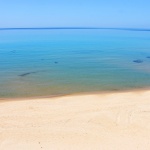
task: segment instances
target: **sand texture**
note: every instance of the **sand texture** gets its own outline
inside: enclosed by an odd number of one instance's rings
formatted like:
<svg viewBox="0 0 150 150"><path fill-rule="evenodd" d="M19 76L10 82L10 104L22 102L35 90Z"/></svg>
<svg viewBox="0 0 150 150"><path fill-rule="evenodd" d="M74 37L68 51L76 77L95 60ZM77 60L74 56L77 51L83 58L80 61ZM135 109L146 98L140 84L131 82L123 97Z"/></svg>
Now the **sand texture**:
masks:
<svg viewBox="0 0 150 150"><path fill-rule="evenodd" d="M4 101L0 102L0 150L71 150L150 150L150 91L137 91L135 92L112 93L106 94L80 95L76 96L67 96L56 98L47 98L11 101Z"/></svg>

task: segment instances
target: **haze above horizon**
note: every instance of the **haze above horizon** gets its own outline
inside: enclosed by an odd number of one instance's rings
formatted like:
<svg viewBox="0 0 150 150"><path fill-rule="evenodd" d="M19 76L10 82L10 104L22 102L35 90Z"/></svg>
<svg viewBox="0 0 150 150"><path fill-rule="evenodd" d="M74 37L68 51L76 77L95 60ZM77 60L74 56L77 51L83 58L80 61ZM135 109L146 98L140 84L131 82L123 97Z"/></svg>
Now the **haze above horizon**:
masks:
<svg viewBox="0 0 150 150"><path fill-rule="evenodd" d="M71 0L73 1L65 0L64 1L58 0L42 0L44 1L36 0L28 0L24 1L14 0L13 1L9 0L0 1L0 28L19 28L17 27L26 28L30 28L34 27L41 28L46 27L50 28L51 27L64 28L68 27L69 28L97 28L101 27L110 28L143 28L150 29L150 20L148 14L150 14L150 10L149 8L150 4L150 0L133 0L129 1L123 0L122 1L118 0L108 0L104 1L100 0Z"/></svg>

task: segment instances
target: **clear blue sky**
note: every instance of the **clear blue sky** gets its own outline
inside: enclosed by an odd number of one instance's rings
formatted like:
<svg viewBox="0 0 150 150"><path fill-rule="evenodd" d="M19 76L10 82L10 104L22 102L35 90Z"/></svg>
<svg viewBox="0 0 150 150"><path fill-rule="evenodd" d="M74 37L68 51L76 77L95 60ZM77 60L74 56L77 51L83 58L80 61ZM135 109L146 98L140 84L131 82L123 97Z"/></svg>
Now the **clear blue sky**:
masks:
<svg viewBox="0 0 150 150"><path fill-rule="evenodd" d="M0 27L62 27L67 26L73 27L78 26L91 27L127 27L146 28L150 28L150 0L0 0Z"/></svg>

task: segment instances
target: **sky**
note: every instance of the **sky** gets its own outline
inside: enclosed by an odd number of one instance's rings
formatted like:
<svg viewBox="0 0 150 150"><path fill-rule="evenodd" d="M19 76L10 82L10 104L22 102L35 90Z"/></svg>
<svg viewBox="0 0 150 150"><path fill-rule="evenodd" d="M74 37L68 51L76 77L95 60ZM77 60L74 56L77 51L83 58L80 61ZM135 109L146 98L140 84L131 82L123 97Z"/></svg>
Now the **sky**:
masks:
<svg viewBox="0 0 150 150"><path fill-rule="evenodd" d="M150 28L150 0L0 0L0 28L19 27L117 27L138 28Z"/></svg>

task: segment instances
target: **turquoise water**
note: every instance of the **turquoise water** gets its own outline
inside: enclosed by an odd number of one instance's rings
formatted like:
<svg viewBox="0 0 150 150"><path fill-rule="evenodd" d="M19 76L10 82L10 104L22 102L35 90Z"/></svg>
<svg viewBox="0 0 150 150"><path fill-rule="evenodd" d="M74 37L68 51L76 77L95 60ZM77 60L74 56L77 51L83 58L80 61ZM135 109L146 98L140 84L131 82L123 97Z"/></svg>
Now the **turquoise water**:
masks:
<svg viewBox="0 0 150 150"><path fill-rule="evenodd" d="M121 90L148 88L150 87L150 57L150 45L150 31L143 31L100 29L71 29L31 30L0 30L0 97L26 97L49 96L67 94L71 94L89 92L97 92ZM141 63L132 62L135 60L142 60Z"/></svg>

